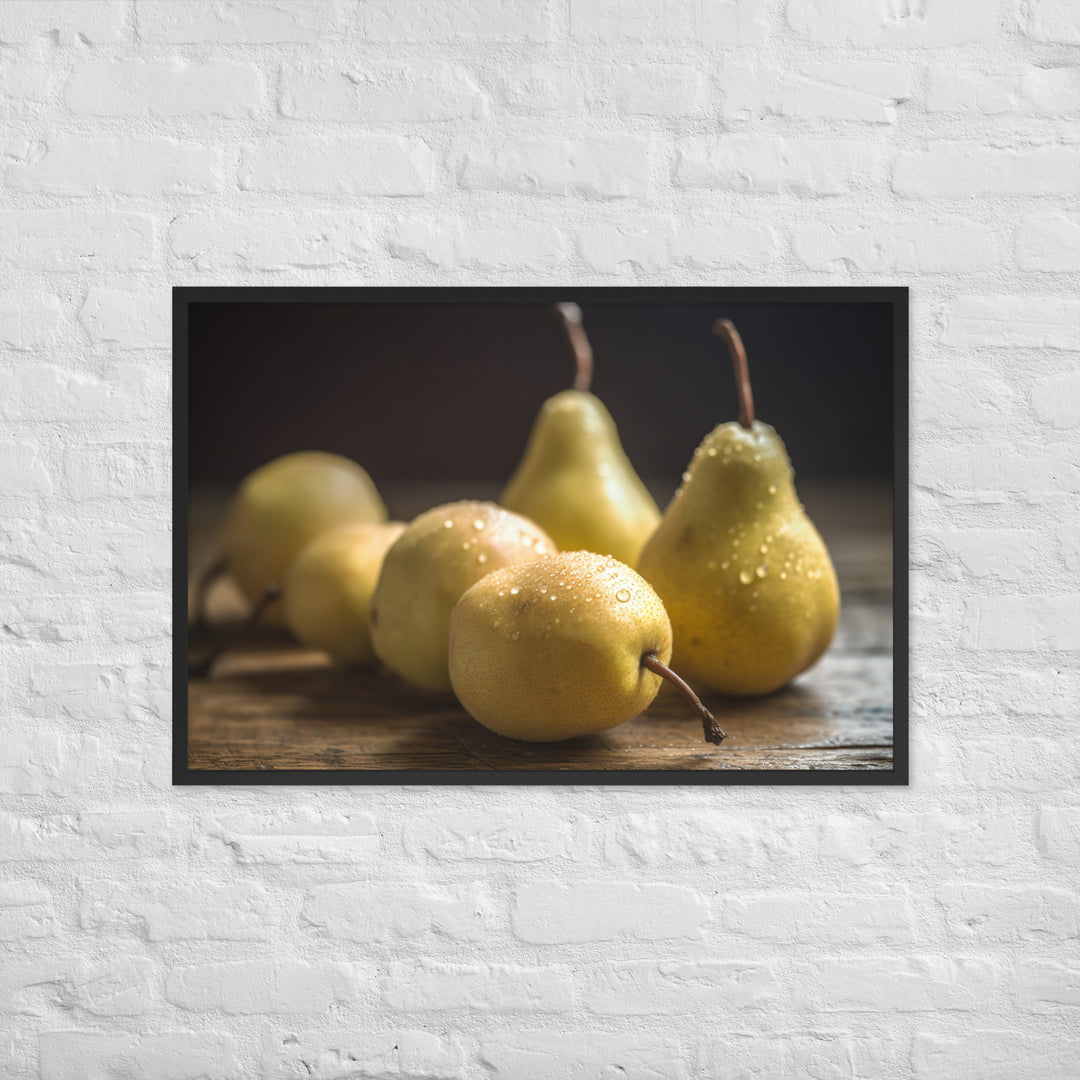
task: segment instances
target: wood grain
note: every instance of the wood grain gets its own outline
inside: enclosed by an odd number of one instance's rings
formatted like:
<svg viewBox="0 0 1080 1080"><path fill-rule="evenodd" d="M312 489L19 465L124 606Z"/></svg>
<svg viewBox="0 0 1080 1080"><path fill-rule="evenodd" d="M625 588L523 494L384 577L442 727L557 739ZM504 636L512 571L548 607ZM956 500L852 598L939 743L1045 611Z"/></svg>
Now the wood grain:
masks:
<svg viewBox="0 0 1080 1080"><path fill-rule="evenodd" d="M867 497L837 493L821 498L817 518L835 558L843 595L841 621L834 643L822 661L792 685L761 700L706 698L729 738L718 748L704 742L699 722L678 695L665 688L647 712L608 733L554 744L527 744L497 736L474 722L452 699L434 699L416 692L385 671L343 670L273 631L260 631L218 661L211 678L189 680L189 768L213 770L336 769L521 770L888 770L892 768L892 679L891 536L880 513L860 516L850 500ZM220 502L208 498L192 502L194 567L209 555L209 528ZM212 594L211 617L218 626L236 619L244 607L226 582ZM203 637L190 643L193 655L209 642Z"/></svg>

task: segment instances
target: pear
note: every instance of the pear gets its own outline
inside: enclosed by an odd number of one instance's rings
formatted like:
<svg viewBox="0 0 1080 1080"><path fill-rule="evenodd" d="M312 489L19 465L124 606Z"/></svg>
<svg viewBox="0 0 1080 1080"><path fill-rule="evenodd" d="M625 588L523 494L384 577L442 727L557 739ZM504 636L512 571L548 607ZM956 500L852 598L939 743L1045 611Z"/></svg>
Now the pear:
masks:
<svg viewBox="0 0 1080 1080"><path fill-rule="evenodd" d="M448 665L448 622L451 609L468 588L492 571L517 563L546 559L557 550L550 537L534 523L491 502L465 501L435 507L414 519L387 552L371 604L370 621L374 651L386 665L416 687L435 693L451 693Z"/></svg>
<svg viewBox="0 0 1080 1080"><path fill-rule="evenodd" d="M368 473L356 463L338 455L308 450L279 457L255 470L241 483L227 510L222 537L222 550L226 568L253 605L260 602L272 585L280 588L291 563L307 543L322 532L344 524L386 522L387 509ZM268 621L284 624L284 614L276 602L267 608Z"/></svg>
<svg viewBox="0 0 1080 1080"><path fill-rule="evenodd" d="M745 352L739 334L729 320L719 320L714 330L726 340L734 361L740 400L740 421L720 424L700 444L662 521L640 555L638 570L664 600L675 633L675 663L689 681L727 695L762 695L777 689L814 664L829 646L837 623L840 595L836 576L826 545L799 501L786 448L774 428L755 419Z"/></svg>
<svg viewBox="0 0 1080 1080"><path fill-rule="evenodd" d="M342 526L322 533L305 546L293 562L285 577L282 596L288 626L302 644L324 651L336 662L343 665L372 665L375 660L369 624L370 603L386 551L405 529L405 523L392 522L384 524L358 524Z"/></svg>
<svg viewBox="0 0 1080 1080"><path fill-rule="evenodd" d="M708 740L719 743L724 737L712 717L688 687L666 667L672 648L671 624L659 596L634 570L613 558L579 551L560 554L541 562L512 566L488 575L463 594L450 615L450 675L455 695L474 719L500 735L532 742L550 742L608 730L643 712L655 698L664 677L684 691L702 717Z"/></svg>
<svg viewBox="0 0 1080 1080"><path fill-rule="evenodd" d="M534 425L523 458L499 500L503 505L540 523L561 549L584 549L608 553L632 564L660 519L659 508L633 469L622 447L614 421L601 401L589 392L593 356L583 328L580 308L575 304L556 304L577 359L577 378L573 387L546 400Z"/></svg>

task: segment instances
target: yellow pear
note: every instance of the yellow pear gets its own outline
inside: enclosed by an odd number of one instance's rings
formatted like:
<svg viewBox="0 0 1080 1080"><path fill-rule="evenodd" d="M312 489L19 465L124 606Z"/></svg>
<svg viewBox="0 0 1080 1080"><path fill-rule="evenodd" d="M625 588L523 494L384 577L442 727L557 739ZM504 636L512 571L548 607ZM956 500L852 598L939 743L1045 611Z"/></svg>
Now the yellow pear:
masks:
<svg viewBox="0 0 1080 1080"><path fill-rule="evenodd" d="M328 529L345 524L386 522L387 509L366 470L347 458L323 452L308 451L289 454L273 460L252 472L241 484L230 503L223 528L222 549L228 571L252 603L258 603L271 585L281 586L291 562L311 539ZM268 607L268 620L283 625L284 615L279 602Z"/></svg>
<svg viewBox="0 0 1080 1080"><path fill-rule="evenodd" d="M534 523L491 502L463 501L433 508L413 520L387 552L371 604L371 631L375 652L386 665L412 684L434 693L450 693L451 687L448 669L448 620L451 609L468 588L492 571L516 563L547 559L556 549L550 537Z"/></svg>
<svg viewBox="0 0 1080 1080"><path fill-rule="evenodd" d="M772 427L755 419L745 354L738 332L728 320L719 321L716 328L732 350L741 402L739 421L719 425L701 442L661 523L642 552L637 568L662 598L670 616L675 636L675 663L687 679L718 692L735 695L763 695L778 688L812 665L828 647L837 623L840 596L836 575L826 546L798 499L786 447Z"/></svg>
<svg viewBox="0 0 1080 1080"><path fill-rule="evenodd" d="M302 644L325 651L336 662L343 665L371 665L375 660L369 624L370 603L386 551L405 529L404 522L346 525L323 532L301 550L286 574L282 596L288 626Z"/></svg>
<svg viewBox="0 0 1080 1080"><path fill-rule="evenodd" d="M614 421L601 401L588 391L592 368L592 353L583 329L580 308L574 304L557 304L579 364L574 388L566 390L545 401L534 425L522 460L499 500L504 506L527 516L542 526L561 549L587 549L611 554L631 564L660 519L660 512L623 450Z"/></svg>
<svg viewBox="0 0 1080 1080"><path fill-rule="evenodd" d="M634 570L613 558L580 551L560 554L541 562L512 566L488 575L463 594L450 615L450 676L455 694L472 717L497 734L526 741L550 742L607 730L643 712L654 699L665 676L689 694L689 690L666 666L672 647L671 623L657 594ZM724 738L711 716L691 693L692 700L701 715L711 742Z"/></svg>

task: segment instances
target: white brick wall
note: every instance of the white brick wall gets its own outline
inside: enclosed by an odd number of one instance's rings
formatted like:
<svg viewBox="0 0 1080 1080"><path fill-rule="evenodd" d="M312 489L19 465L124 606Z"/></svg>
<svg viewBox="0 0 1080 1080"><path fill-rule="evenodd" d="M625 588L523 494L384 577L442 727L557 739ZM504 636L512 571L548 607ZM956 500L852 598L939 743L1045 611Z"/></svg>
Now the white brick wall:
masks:
<svg viewBox="0 0 1080 1080"><path fill-rule="evenodd" d="M0 1075L21 1080L392 1077L486 1080L886 1077L904 1080L1070 1080L1080 1074L1080 587L1080 301L1080 8L1071 0L426 0L24 0L0 5L0 422L0 992ZM169 286L175 284L908 284L912 285L912 785L910 789L171 789L168 779Z"/></svg>

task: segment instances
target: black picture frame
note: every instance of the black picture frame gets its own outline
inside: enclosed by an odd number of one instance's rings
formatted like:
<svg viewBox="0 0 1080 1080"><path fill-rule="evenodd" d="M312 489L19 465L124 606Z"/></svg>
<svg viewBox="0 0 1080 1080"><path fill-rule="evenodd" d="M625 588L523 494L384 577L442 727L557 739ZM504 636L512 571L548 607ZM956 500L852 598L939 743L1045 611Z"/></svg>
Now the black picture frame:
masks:
<svg viewBox="0 0 1080 1080"><path fill-rule="evenodd" d="M176 287L172 289L173 345L173 732L172 777L173 785L392 785L396 784L648 786L721 785L803 785L902 786L908 784L909 750L908 562L909 558L909 310L907 287L446 287L257 287ZM870 303L890 305L892 314L894 472L893 481L893 768L868 770L645 770L633 772L600 770L286 770L227 770L193 769L188 767L188 588L189 306L196 303L362 303L554 303L570 297L583 304L660 302L681 303Z"/></svg>

